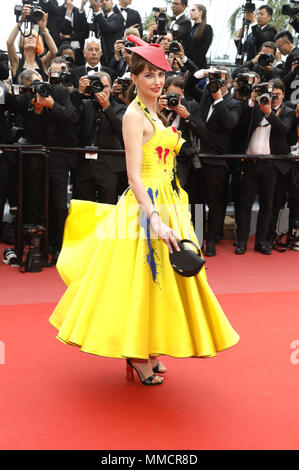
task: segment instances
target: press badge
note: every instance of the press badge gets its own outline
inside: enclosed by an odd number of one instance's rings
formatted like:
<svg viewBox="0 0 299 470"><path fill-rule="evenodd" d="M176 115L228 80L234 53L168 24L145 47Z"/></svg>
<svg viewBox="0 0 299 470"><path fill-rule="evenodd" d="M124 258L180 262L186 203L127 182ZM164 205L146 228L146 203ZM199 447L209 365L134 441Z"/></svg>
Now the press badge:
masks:
<svg viewBox="0 0 299 470"><path fill-rule="evenodd" d="M86 152L85 155L85 159L97 160L98 156L98 153L94 153L90 151L91 152ZM90 150L92 150L92 148L90 147L87 148Z"/></svg>

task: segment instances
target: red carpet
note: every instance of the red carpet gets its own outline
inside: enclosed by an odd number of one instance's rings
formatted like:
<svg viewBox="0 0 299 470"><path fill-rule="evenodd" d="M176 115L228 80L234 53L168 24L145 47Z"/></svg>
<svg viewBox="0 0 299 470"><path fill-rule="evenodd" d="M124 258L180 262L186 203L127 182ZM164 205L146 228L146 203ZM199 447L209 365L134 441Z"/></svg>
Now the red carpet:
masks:
<svg viewBox="0 0 299 470"><path fill-rule="evenodd" d="M5 346L5 364L0 364L1 395L0 408L0 449L263 449L298 449L298 388L299 356L291 345L299 336L298 307L299 303L298 272L298 254L294 252L276 253L268 257L250 251L244 256L234 256L230 241L219 245L217 256L208 261L208 276L220 302L241 339L238 345L214 358L201 360L164 358L169 371L163 385L152 388L126 382L124 362L81 353L78 349L62 344L55 338L56 330L49 325L48 319L63 288L54 268L46 269L40 274L21 274L14 268L1 265L0 345ZM256 288L254 276L259 279L258 292L250 292L252 284ZM236 283L227 288L228 294L222 292L233 277Z"/></svg>

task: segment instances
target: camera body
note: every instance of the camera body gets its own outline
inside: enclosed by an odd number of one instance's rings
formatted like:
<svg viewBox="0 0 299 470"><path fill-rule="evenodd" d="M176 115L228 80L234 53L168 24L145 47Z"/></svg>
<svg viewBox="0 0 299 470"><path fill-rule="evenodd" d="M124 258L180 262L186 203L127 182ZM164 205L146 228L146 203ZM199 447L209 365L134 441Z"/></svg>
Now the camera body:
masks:
<svg viewBox="0 0 299 470"><path fill-rule="evenodd" d="M275 59L274 55L270 53L265 53L261 54L258 60L258 63L260 67L266 67L273 64Z"/></svg>
<svg viewBox="0 0 299 470"><path fill-rule="evenodd" d="M248 97L251 95L255 78L255 75L251 73L239 73L237 76L237 83L238 87L237 90L240 96L244 97Z"/></svg>
<svg viewBox="0 0 299 470"><path fill-rule="evenodd" d="M254 13L256 8L255 4L251 2L253 1L251 0L246 0L246 4L242 7L244 12Z"/></svg>
<svg viewBox="0 0 299 470"><path fill-rule="evenodd" d="M31 85L30 88L32 92L33 95L36 95L38 93L41 97L46 98L50 96L53 90L53 89L52 85L46 82L41 81L37 80L34 80Z"/></svg>
<svg viewBox="0 0 299 470"><path fill-rule="evenodd" d="M171 92L167 94L166 97L168 104L168 106L173 107L177 107L179 104L179 94L178 96L175 92Z"/></svg>
<svg viewBox="0 0 299 470"><path fill-rule="evenodd" d="M226 85L227 81L227 72L224 70L216 70L213 72L209 72L208 79L209 81L207 85L207 89L208 89L210 93L215 93L219 91L221 87Z"/></svg>
<svg viewBox="0 0 299 470"><path fill-rule="evenodd" d="M65 70L64 70L60 72L51 72L50 75L50 84L53 86L59 85L60 84L66 87L69 87L73 85L72 77L70 72L68 72Z"/></svg>
<svg viewBox="0 0 299 470"><path fill-rule="evenodd" d="M180 52L180 47L181 45L179 41L175 40L171 42L169 46L169 53L173 53L175 54Z"/></svg>
<svg viewBox="0 0 299 470"><path fill-rule="evenodd" d="M258 97L257 99L259 104L266 105L270 103L268 102L271 102L273 94L272 95L273 89L273 83L264 82L264 83L259 84L253 86L253 90L257 93Z"/></svg>
<svg viewBox="0 0 299 470"><path fill-rule="evenodd" d="M132 82L132 79L130 78L120 78L120 76L117 80L118 84L122 85L122 92L126 92L130 86Z"/></svg>
<svg viewBox="0 0 299 470"><path fill-rule="evenodd" d="M15 14L18 19L21 16L23 8L24 5L27 4L32 6L31 13L26 17L26 21L29 22L36 24L43 18L43 11L40 5L40 4L39 0L22 0L22 5L16 5L14 11Z"/></svg>
<svg viewBox="0 0 299 470"><path fill-rule="evenodd" d="M95 75L88 75L88 79L90 80L90 84L85 90L85 94L90 95L91 95L92 98L95 95L93 94L99 93L103 91L104 87L101 81L100 77L99 77Z"/></svg>
<svg viewBox="0 0 299 470"><path fill-rule="evenodd" d="M67 62L69 69L72 69L74 65L74 60L72 56L68 55L63 55L62 58L63 59Z"/></svg>
<svg viewBox="0 0 299 470"><path fill-rule="evenodd" d="M160 13L155 17L156 24L157 22L157 29L156 34L159 36L163 36L167 34L167 30L168 18L166 14L166 10L167 9L154 7L152 11L156 13Z"/></svg>

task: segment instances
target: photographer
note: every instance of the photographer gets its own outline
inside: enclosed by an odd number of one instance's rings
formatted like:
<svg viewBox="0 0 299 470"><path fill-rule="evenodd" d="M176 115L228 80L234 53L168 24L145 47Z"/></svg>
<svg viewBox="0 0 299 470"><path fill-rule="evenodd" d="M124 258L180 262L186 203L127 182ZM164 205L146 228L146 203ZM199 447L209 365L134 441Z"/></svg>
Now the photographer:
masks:
<svg viewBox="0 0 299 470"><path fill-rule="evenodd" d="M75 52L71 45L67 42L66 41L62 43L58 51L57 57L62 57L67 63L70 70L74 67L75 63Z"/></svg>
<svg viewBox="0 0 299 470"><path fill-rule="evenodd" d="M184 79L179 76L169 76L165 83L165 93L160 97L158 106L163 115L167 118L170 125L181 131L183 138L187 141L193 141L194 136L196 136L200 118L199 117L199 104L192 101L187 101L184 97ZM185 188L192 163L192 162L187 161L186 157L179 155L177 157L177 173L181 186Z"/></svg>
<svg viewBox="0 0 299 470"><path fill-rule="evenodd" d="M138 11L128 7L128 5L132 5L132 0L119 0L118 5L114 5L113 9L114 13L123 15L125 25L125 29L132 28L130 27L136 28L138 31L137 37L138 36L142 38L143 36L143 27L141 17Z"/></svg>
<svg viewBox="0 0 299 470"><path fill-rule="evenodd" d="M75 51L75 65L78 66L82 65L84 62L82 51L84 44L85 39L89 37L89 26L87 22L86 15L84 10L84 6L86 2L82 1L81 8L79 9L73 5L73 0L64 0L64 5L59 7L59 20L60 44L66 40L70 42L70 44Z"/></svg>
<svg viewBox="0 0 299 470"><path fill-rule="evenodd" d="M99 29L99 33L101 38L102 46L103 53L102 64L108 66L110 62L114 55L114 45L115 41L122 38L125 29L125 25L124 20L122 15L114 13L113 8L113 2L110 0L100 0L100 3L96 0L90 0L90 5L93 10L94 14L94 20Z"/></svg>
<svg viewBox="0 0 299 470"><path fill-rule="evenodd" d="M47 21L48 15L42 11L42 18L38 23L40 32L45 40L49 49L47 53L40 58L43 52L43 42L41 37L32 29L31 34L25 37L22 35L20 39L19 47L21 52L21 60L16 51L14 44L22 24L24 22L31 16L32 5L25 4L23 8L20 21L15 25L8 38L7 43L8 56L12 75L14 83L18 83L18 76L25 68L35 69L42 77L46 81L48 76L47 71L51 61L57 54L57 47L47 28Z"/></svg>
<svg viewBox="0 0 299 470"><path fill-rule="evenodd" d="M97 201L109 204L116 204L118 193L127 186L125 156L111 155L102 155L89 148L96 147L117 150L123 150L124 146L122 138L122 119L126 109L126 105L122 103L110 100L111 88L111 80L109 75L103 72L99 72L89 76L81 77L79 84L79 92L81 95L82 104L81 117L81 147L89 147L84 155L80 157L79 167L77 173L76 183L78 192L77 197L84 200ZM91 84L91 78L94 80Z"/></svg>
<svg viewBox="0 0 299 470"><path fill-rule="evenodd" d="M287 56L286 60L281 72L281 78L284 83L286 88L285 99L290 100L296 102L297 98L297 80L296 80L299 75L299 68L298 70L299 62L296 61L299 57L299 48L294 45L293 42L294 41L293 37L289 31L284 31L277 34L275 38L275 42L281 54Z"/></svg>
<svg viewBox="0 0 299 470"><path fill-rule="evenodd" d="M177 41L171 41L168 47L168 61L172 69L172 72L167 72L165 77L173 75L182 76L185 80L189 74L193 75L198 69L195 63L191 61L188 57L186 57L184 49L182 44ZM164 48L165 51L166 44ZM162 45L162 39L161 42Z"/></svg>
<svg viewBox="0 0 299 470"><path fill-rule="evenodd" d="M251 60L244 63L242 67L236 68L233 73L234 78L238 73L242 72L246 68L259 74L261 82L267 82L275 78L279 78L281 73L280 69L277 69L274 65L277 58L280 62L280 53L277 55L275 43L271 42L264 42L258 54Z"/></svg>
<svg viewBox="0 0 299 470"><path fill-rule="evenodd" d="M86 38L83 53L86 62L83 66L73 68L71 72L73 80L73 86L78 89L80 77L84 76L91 72L93 73L101 71L109 73L112 81L117 77L117 72L109 67L101 65L101 60L102 54L101 41L95 37L91 37L87 39Z"/></svg>
<svg viewBox="0 0 299 470"><path fill-rule="evenodd" d="M114 51L115 51L113 59L109 62L109 67L116 71L119 77L121 77L130 70L131 54L125 49L125 45L129 42L127 39L128 35L132 34L139 37L139 31L135 28L132 27L127 29L126 28L123 39L117 40L114 45ZM132 45L132 43L128 45Z"/></svg>
<svg viewBox="0 0 299 470"><path fill-rule="evenodd" d="M260 207L258 215L255 242L255 250L266 255L270 255L272 251L272 240L269 242L269 234L273 213L274 198L279 175L285 175L290 171L292 164L289 160L280 160L260 159L259 157L245 161L244 172L244 178L242 183L240 199L240 211L238 221L236 254L245 254L250 229L251 209L257 192L259 196ZM251 109L251 115L248 122L249 128L246 146L246 155L281 155L288 154L290 150L288 135L295 121L295 113L283 103L285 86L281 80L276 79L269 83L261 84L254 88L249 105Z"/></svg>
<svg viewBox="0 0 299 470"><path fill-rule="evenodd" d="M188 0L172 0L171 7L173 14L174 15L170 24L169 29L173 36L175 40L177 40L182 44L187 56L190 56L191 26L191 22L184 13L188 5Z"/></svg>
<svg viewBox="0 0 299 470"><path fill-rule="evenodd" d="M257 53L260 49L263 43L267 41L273 41L276 34L276 29L269 25L272 18L273 10L269 5L262 5L257 11L257 16L254 12L248 11L251 9L246 6L250 6L251 2L247 2L245 6L245 19L251 26L251 32L248 36L246 41L243 46L243 50L247 52L247 61L251 60L256 57ZM238 49L242 29L237 32L237 34L235 42Z"/></svg>
<svg viewBox="0 0 299 470"><path fill-rule="evenodd" d="M212 72L208 70L202 71L208 78L209 82L206 89L203 93L200 102L200 116L203 123L198 129L200 140L200 153L207 154L215 154L224 155L229 153L230 138L234 129L237 125L243 110L243 103L233 98L228 91L230 87L231 81L229 70L223 66ZM216 158L201 158L203 165L202 171L204 183L205 199L209 209L208 222L208 227L206 235L206 243L205 256L216 256L216 250L215 246L222 236L228 189L229 173L227 160Z"/></svg>

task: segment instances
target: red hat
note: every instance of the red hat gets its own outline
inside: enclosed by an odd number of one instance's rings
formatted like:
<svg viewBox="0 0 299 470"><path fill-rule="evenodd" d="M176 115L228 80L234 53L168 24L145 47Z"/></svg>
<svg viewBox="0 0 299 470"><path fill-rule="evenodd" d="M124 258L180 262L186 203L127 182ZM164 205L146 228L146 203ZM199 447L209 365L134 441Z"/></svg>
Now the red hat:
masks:
<svg viewBox="0 0 299 470"><path fill-rule="evenodd" d="M172 70L165 56L164 50L161 45L157 44L149 44L144 41L138 37L134 35L128 35L127 39L131 42L135 43L137 47L124 47L128 51L133 52L139 55L158 68L164 70L168 71L172 71Z"/></svg>

